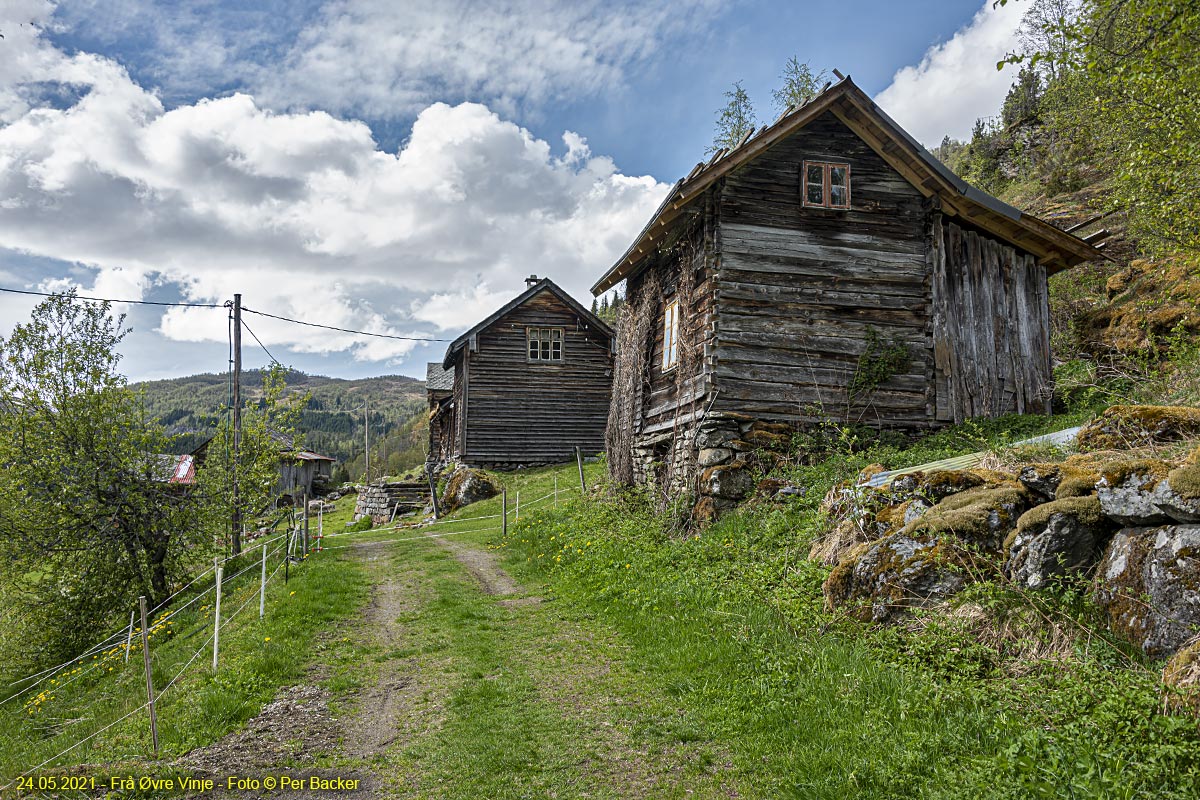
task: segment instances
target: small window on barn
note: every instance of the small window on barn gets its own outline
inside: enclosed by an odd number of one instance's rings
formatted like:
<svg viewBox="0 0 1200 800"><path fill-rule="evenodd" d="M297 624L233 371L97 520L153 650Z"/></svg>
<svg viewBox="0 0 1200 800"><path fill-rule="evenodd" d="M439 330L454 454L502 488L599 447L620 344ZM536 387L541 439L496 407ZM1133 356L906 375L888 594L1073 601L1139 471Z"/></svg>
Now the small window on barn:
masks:
<svg viewBox="0 0 1200 800"><path fill-rule="evenodd" d="M812 207L838 209L850 209L850 169L848 164L805 161L803 165L801 189L804 207Z"/></svg>
<svg viewBox="0 0 1200 800"><path fill-rule="evenodd" d="M562 361L563 328L527 328L528 361L557 362Z"/></svg>
<svg viewBox="0 0 1200 800"><path fill-rule="evenodd" d="M679 314L679 308L678 301L672 301L666 305L664 313L664 328L662 366L664 372L674 368L678 362Z"/></svg>

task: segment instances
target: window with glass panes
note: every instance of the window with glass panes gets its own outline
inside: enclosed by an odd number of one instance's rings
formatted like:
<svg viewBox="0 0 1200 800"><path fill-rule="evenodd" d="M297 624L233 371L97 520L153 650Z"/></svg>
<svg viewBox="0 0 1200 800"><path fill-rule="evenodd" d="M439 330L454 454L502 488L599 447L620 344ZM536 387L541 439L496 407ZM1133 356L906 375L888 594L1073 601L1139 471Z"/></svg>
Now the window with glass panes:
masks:
<svg viewBox="0 0 1200 800"><path fill-rule="evenodd" d="M666 305L664 312L664 330L662 364L663 372L673 368L678 364L679 314L679 306L677 301L672 301Z"/></svg>
<svg viewBox="0 0 1200 800"><path fill-rule="evenodd" d="M562 360L563 352L563 328L534 328L527 328L528 360L554 362Z"/></svg>
<svg viewBox="0 0 1200 800"><path fill-rule="evenodd" d="M848 209L850 205L850 169L848 164L838 163L804 161L802 169L802 193L804 206L837 209Z"/></svg>

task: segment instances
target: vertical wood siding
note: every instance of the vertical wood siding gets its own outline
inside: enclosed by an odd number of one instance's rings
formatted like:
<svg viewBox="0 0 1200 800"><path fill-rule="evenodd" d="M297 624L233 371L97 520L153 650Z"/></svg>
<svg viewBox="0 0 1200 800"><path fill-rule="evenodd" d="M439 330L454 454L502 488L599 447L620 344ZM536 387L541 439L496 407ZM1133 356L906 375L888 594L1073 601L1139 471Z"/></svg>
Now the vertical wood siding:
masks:
<svg viewBox="0 0 1200 800"><path fill-rule="evenodd" d="M1050 358L1047 271L1034 257L934 214L931 226L929 257L933 280L933 325L937 394L936 418L942 422L960 422L968 417L1001 415L1007 413L1049 413L1053 383Z"/></svg>

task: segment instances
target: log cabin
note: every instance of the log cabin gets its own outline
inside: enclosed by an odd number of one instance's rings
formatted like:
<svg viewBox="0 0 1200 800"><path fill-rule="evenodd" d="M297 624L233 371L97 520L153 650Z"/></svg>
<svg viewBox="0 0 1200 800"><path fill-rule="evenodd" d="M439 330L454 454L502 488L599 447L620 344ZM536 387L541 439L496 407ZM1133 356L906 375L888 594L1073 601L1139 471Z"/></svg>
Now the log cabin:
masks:
<svg viewBox="0 0 1200 800"><path fill-rule="evenodd" d="M610 471L619 482L655 482L727 505L749 488L744 470L747 441L777 442L797 427L830 420L917 432L975 417L1049 412L1052 388L1047 276L1101 255L1093 245L967 185L925 150L850 80L840 81L705 161L676 183L632 245L592 288L597 296L625 282L626 310L620 321L608 442Z"/></svg>
<svg viewBox="0 0 1200 800"><path fill-rule="evenodd" d="M564 462L574 458L576 446L586 454L602 451L611 391L614 331L551 280L529 276L525 291L449 344L441 368L452 374L450 394L438 400L431 419L430 459L436 467L452 461L475 467L505 470ZM429 386L431 404L435 390Z"/></svg>

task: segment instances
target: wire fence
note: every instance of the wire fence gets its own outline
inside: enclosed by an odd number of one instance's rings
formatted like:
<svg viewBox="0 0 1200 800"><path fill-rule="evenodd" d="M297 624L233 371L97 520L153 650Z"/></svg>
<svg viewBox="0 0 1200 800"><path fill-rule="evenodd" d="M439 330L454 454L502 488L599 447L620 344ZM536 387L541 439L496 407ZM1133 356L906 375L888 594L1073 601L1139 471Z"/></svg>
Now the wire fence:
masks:
<svg viewBox="0 0 1200 800"><path fill-rule="evenodd" d="M265 612L266 590L282 569L308 556L293 554L293 546L302 535L299 524L286 532L251 542L252 546L239 555L215 558L212 566L199 573L154 606L145 616L145 627L135 624L136 611L130 622L68 661L12 681L7 688L20 687L0 701L0 706L29 695L48 681L54 682L55 692L95 674L97 670L114 668L110 661L121 655L127 664L131 650L142 649L147 664L155 657L151 646L156 634L169 631L168 639L185 640L208 629L208 635L156 694L151 687L146 701L110 720L1 786L0 791L6 791L33 773L52 764L125 721L148 710L157 751L157 730L153 711L164 695L175 688L201 656L212 651L215 666L219 666L220 633L228 628L256 598L260 601L260 619ZM521 512L536 508L551 500L556 506L562 495L580 492L581 487L556 485L553 491L522 503L517 492L511 505L506 500L500 513L448 519L423 520L358 531L316 535L312 540L312 552L388 545L401 542L443 538L485 532L506 530L510 520L519 521ZM232 614L219 614L218 595L231 595L254 585L254 581L237 581L255 569L259 571L258 591L249 593ZM206 598L213 600L213 618L197 617L194 630L185 635L171 628L187 611ZM419 535L325 545L321 541L390 531L422 531ZM248 559L232 575L224 575L224 567L236 559ZM99 704L112 698L112 692L76 712L98 711ZM489 524L442 532L443 525L470 525L477 522ZM66 669L72 672L65 680L59 681ZM175 605L190 593L185 603Z"/></svg>

